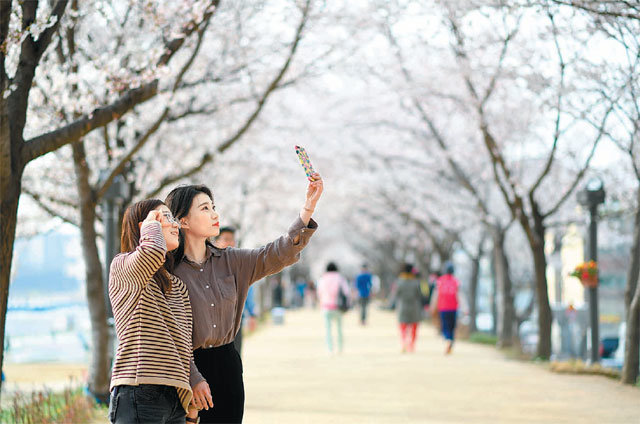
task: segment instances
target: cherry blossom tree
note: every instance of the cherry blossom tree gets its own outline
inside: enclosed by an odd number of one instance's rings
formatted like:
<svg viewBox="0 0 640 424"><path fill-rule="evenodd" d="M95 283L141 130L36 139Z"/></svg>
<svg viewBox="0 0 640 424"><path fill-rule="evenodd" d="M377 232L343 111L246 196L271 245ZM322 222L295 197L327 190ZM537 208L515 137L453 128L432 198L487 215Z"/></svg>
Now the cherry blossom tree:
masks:
<svg viewBox="0 0 640 424"><path fill-rule="evenodd" d="M162 74L175 54L184 46L185 40L202 28L214 13L217 1L189 2L190 8L181 3L153 2L114 6L107 2L84 2L82 10L76 0L69 6L66 0L51 3L34 1L24 2L5 1L0 4L0 92L0 157L2 161L0 175L0 269L0 341L4 340L4 333L13 242L15 237L17 211L25 167L31 162L68 144L74 143L75 155L82 153L81 139L95 129L105 126L158 94ZM130 27L146 35L145 41L119 56L104 55L106 45L124 43L126 38L112 39L107 37L111 16L118 14L118 7L123 7L125 16L138 13L136 25ZM104 365L93 364L91 374L103 376L90 390L103 393L109 382L104 378ZM64 106L64 116L51 113L38 114L36 106L54 101ZM59 66L48 68L56 56L71 58ZM78 30L78 22L86 23L81 42L73 33ZM75 55L77 48L92 59L83 62ZM98 336L99 330L94 328L94 343L103 343L107 338ZM88 297L103 295L91 290Z"/></svg>
<svg viewBox="0 0 640 424"><path fill-rule="evenodd" d="M294 2L289 9L271 9L261 16L262 9L250 4L244 9L220 6L201 23L190 39L186 38L182 52L175 55L174 65L165 67L157 101L139 108L128 117L124 117L105 127L101 134L91 134L87 140L74 143L70 152L60 151L56 160L41 164L26 176L31 183L23 190L47 212L79 225L83 240L89 306L92 322L94 346L89 388L99 397L108 392L111 344L109 340L104 299L103 267L98 254L96 222L100 215L100 202L117 176L141 174L146 177L132 180L134 190L121 206L122 211L130 201L146 191L158 191L177 180L188 177L204 167L217 154L221 154L242 138L261 113L269 96L281 88L294 83L308 69L302 67L297 76L283 79L299 46L312 3L308 1L299 7ZM180 162L174 167L175 175L166 175L166 168L158 165L164 152L168 163L177 150L191 151L176 134L187 126L181 124L191 119L190 125L198 126L198 120L205 116L220 120L217 115L233 106L245 108L237 115L241 119L220 144L208 142L199 150L202 158L196 165ZM279 47L263 45L249 53L242 43L264 42L266 30L256 26L255 32L238 29L238 33L223 30L234 25L239 26L239 19L268 21L279 13L288 13L301 16L293 34L273 34L279 44L286 35L293 38L283 56ZM124 9L111 11L104 25L119 30L113 35L120 41L113 45L112 57L124 56L123 60L140 60L140 53L134 49L146 39L144 35L130 38L129 22L149 18ZM93 16L86 11L78 10L75 2L72 9L75 15L85 16L85 21L72 23L65 34L67 50L50 58L59 66L81 63L94 65L101 57L87 56L88 45L80 58L76 59L75 38ZM62 164L73 164L78 201L69 191L66 197L60 189L68 179L69 169L59 173L59 178L51 178ZM52 101L56 94L68 95L64 89L59 93L43 90L49 102L32 108L45 116L47 107L62 117L69 114L58 106L65 103ZM274 64L280 62L273 71L258 63L258 58L247 53L264 54L267 50L272 52ZM149 25L156 25L168 16L154 15ZM240 78L244 74L250 74L256 82L250 85ZM214 18L220 29L208 30L209 19ZM201 57L200 51L212 52L219 49L223 52L222 56L207 54ZM80 209L80 220L73 219L74 209ZM181 128L172 138L171 127ZM224 95L215 103L216 91ZM75 94L78 85L71 85L70 90ZM196 140L203 137L201 128ZM70 65L75 73L79 66ZM263 78L271 72L271 80ZM243 85L251 90L241 89ZM162 170L165 174L160 180Z"/></svg>

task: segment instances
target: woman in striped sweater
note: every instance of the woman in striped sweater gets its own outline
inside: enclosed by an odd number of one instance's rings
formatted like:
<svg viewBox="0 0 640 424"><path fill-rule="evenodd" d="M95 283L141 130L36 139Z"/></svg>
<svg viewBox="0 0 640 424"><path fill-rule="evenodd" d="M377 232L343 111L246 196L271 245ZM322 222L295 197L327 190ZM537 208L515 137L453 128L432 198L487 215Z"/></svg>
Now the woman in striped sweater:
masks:
<svg viewBox="0 0 640 424"><path fill-rule="evenodd" d="M114 258L110 268L109 295L113 310L118 341L117 351L112 373L109 418L112 423L184 423L192 396L189 380L192 357L192 312L186 287L180 279L168 273L164 266L166 252L179 247L178 235L179 225L162 201L153 199L139 202L129 207L124 214L121 242L122 252Z"/></svg>

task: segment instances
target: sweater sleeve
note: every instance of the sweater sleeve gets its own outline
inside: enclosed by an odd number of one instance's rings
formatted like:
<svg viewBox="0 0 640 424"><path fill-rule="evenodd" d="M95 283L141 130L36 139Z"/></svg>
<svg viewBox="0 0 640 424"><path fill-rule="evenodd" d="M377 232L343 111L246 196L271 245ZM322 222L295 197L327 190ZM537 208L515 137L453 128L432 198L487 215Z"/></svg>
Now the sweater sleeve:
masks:
<svg viewBox="0 0 640 424"><path fill-rule="evenodd" d="M192 389L200 382L205 380L205 379L199 371L196 366L192 355L191 359L190 360L190 385Z"/></svg>
<svg viewBox="0 0 640 424"><path fill-rule="evenodd" d="M121 254L116 256L113 261L110 268L110 278L109 285L114 288L133 286L144 287L163 264L165 260L166 250L166 243L162 231L161 224L156 221L144 223L141 228L141 235L138 247L132 252Z"/></svg>
<svg viewBox="0 0 640 424"><path fill-rule="evenodd" d="M117 255L111 263L108 288L116 326L116 331L119 336L126 327L139 300L141 294L155 273L164 263L166 250L166 245L159 221L142 224L139 246L134 251Z"/></svg>
<svg viewBox="0 0 640 424"><path fill-rule="evenodd" d="M262 247L254 249L232 249L229 254L233 256L233 263L238 283L249 285L269 275L275 274L286 267L299 261L300 253L308 243L318 226L312 218L306 227L299 216L289 228L287 233Z"/></svg>

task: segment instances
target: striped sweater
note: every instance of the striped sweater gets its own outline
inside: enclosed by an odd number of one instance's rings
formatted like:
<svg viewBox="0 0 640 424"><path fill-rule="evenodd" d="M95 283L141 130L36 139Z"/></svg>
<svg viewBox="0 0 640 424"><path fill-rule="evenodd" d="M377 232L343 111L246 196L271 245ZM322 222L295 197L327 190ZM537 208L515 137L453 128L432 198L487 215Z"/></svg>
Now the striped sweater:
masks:
<svg viewBox="0 0 640 424"><path fill-rule="evenodd" d="M172 286L171 291L165 298L159 286L153 279L153 275L164 263L166 251L166 244L159 221L142 224L140 242L135 251L117 255L110 266L109 294L114 316L118 345L112 372L111 389L119 385L129 385L152 384L174 386L186 412L192 397L189 379L192 360L192 312L186 287L180 279L171 274Z"/></svg>

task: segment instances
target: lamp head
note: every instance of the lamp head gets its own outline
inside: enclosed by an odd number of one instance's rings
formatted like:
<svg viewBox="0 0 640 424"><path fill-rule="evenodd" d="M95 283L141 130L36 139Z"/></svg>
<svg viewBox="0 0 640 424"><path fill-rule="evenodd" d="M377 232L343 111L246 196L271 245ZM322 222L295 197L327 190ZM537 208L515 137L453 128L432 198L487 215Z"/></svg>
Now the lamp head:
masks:
<svg viewBox="0 0 640 424"><path fill-rule="evenodd" d="M588 207L596 206L605 202L605 193L603 181L599 177L594 177L589 179L585 186L583 190L578 193L578 200L581 205Z"/></svg>

